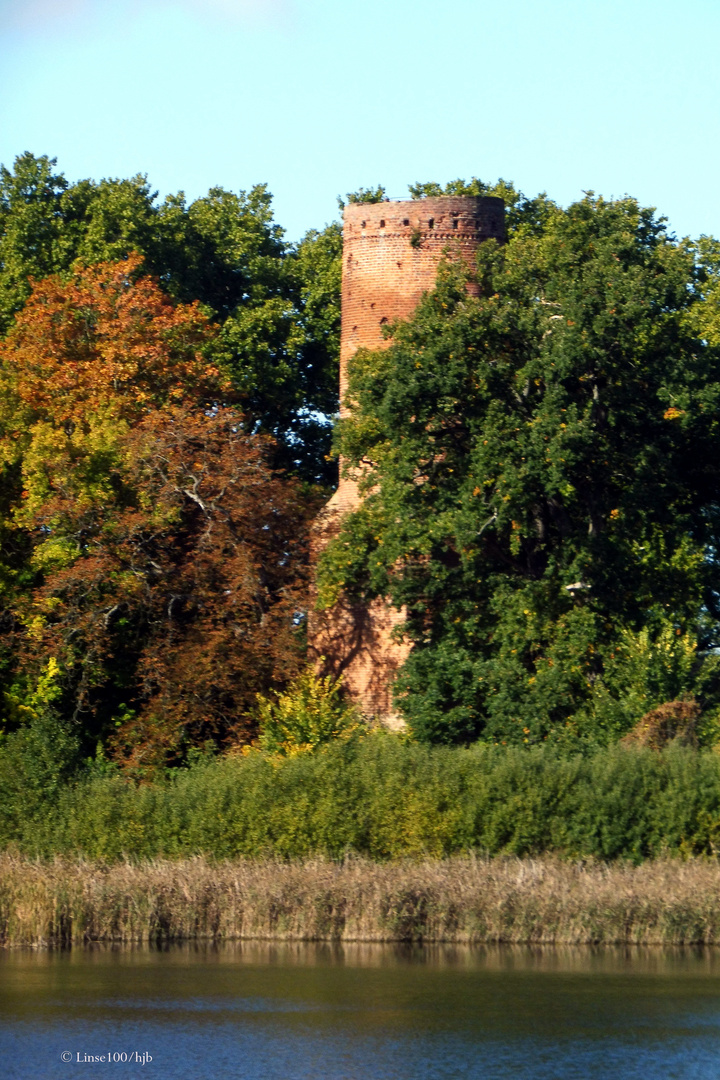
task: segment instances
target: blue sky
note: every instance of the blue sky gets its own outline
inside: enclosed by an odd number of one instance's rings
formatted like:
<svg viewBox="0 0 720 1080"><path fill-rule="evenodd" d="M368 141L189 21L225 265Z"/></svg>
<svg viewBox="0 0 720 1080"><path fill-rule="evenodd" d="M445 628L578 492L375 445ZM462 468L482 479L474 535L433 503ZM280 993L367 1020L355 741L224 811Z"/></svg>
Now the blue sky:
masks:
<svg viewBox="0 0 720 1080"><path fill-rule="evenodd" d="M291 239L336 217L336 194L383 182L391 196L404 197L409 182L471 176L512 179L527 195L543 190L565 205L590 188L609 197L630 193L667 216L678 235L720 234L720 63L720 0L544 0L458 0L446 5L428 0L81 0L0 0L0 160L7 165L23 150L54 156L69 179L145 174L162 195L182 189L192 199L216 183L235 190L266 181L275 198L276 217Z"/></svg>

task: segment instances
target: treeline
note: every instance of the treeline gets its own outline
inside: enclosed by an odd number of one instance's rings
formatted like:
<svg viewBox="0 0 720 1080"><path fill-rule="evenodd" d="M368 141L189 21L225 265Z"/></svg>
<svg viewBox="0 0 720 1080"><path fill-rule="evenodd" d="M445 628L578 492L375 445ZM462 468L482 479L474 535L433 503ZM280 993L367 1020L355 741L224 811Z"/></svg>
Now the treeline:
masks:
<svg viewBox="0 0 720 1080"><path fill-rule="evenodd" d="M544 195L529 200L506 181L415 184L411 196L496 193L506 201L509 242L483 244L475 270L449 259L411 321L392 327L386 351L358 353L349 373L353 413L331 432L337 401L342 232L337 222L290 245L272 216L271 197L263 185L237 194L217 188L189 204L181 193L159 202L144 179L67 182L50 159L26 154L0 173L0 775L7 811L6 840L25 836L17 818L26 792L28 821L53 820L60 837L101 792L121 792L127 779L161 784L117 799L164 799L206 773L192 770L163 788L165 770L255 745L247 763L219 763L217 776L264 776L256 751L280 762L333 742L353 745L359 721L331 683L313 679L304 666L310 589L309 526L333 485L334 452L364 471L365 499L324 553L317 573L321 604L384 597L408 613L404 629L414 646L397 683L397 703L412 738L424 743L555 748L558 761L629 738L649 746L714 747L720 740L720 245L711 238L678 241L658 216L628 198L608 202L591 194L564 210ZM464 826L450 847L504 845ZM385 849L341 830L335 843L376 854ZM276 776L285 776L330 765L289 763ZM366 202L385 198L380 187L348 196ZM147 851L167 851L175 841L154 838ZM315 837L307 850L331 850Z"/></svg>

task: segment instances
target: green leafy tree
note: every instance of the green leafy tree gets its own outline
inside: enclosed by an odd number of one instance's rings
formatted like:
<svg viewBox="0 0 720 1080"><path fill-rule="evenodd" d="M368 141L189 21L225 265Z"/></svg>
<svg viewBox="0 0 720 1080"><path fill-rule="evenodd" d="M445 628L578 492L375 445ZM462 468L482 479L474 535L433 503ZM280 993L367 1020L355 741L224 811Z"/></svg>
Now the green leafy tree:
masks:
<svg viewBox="0 0 720 1080"><path fill-rule="evenodd" d="M61 210L62 197L68 186L63 176L53 173L54 160L25 153L17 158L13 172L0 165L0 334L7 330L16 311L20 309L30 293L29 278L42 277L59 269L64 263L62 237L64 223Z"/></svg>
<svg viewBox="0 0 720 1080"><path fill-rule="evenodd" d="M388 200L385 187L378 184L375 188L366 188L362 187L353 192L347 193L345 201L338 195L338 205L340 210L343 210L346 204L346 199L348 204L375 204Z"/></svg>
<svg viewBox="0 0 720 1080"><path fill-rule="evenodd" d="M408 611L404 631L415 644L398 683L398 703L418 736L435 741L533 742L568 732L595 739L612 739L661 698L701 687L706 704L717 696L717 677L705 678L717 643L720 586L718 559L720 354L711 333L713 284L692 246L669 237L662 221L631 199L608 202L590 195L564 212L549 203L515 223L506 248L483 244L478 263L479 298L470 297L458 266L442 267L436 291L426 297L409 323L395 325L387 351L358 353L351 367L350 396L358 405L339 430L339 447L351 469L365 462L365 500L327 549L321 570L322 602L332 604L340 590L362 599L385 596ZM663 651L668 664L632 653L627 635L640 635L646 652ZM609 715L607 694L637 702ZM622 650L629 658L623 675L614 663Z"/></svg>
<svg viewBox="0 0 720 1080"><path fill-rule="evenodd" d="M468 181L459 178L444 185L436 182L418 182L409 186L410 195L414 199L443 196L495 196L503 199L506 207L506 227L510 236L521 226L525 232L541 232L557 206L543 192L531 199L517 189L513 183L500 178L492 185L474 176Z"/></svg>
<svg viewBox="0 0 720 1080"><path fill-rule="evenodd" d="M341 255L342 237L339 226L333 224L320 233L310 232L298 246L273 263L266 255L257 256L257 264L248 274L249 300L238 304L222 325L215 352L219 364L231 374L234 384L242 394L246 412L254 419L259 429L275 437L281 450L277 462L298 472L308 480L333 483L336 468L329 458L331 446L331 418L338 408Z"/></svg>
<svg viewBox="0 0 720 1080"><path fill-rule="evenodd" d="M699 272L699 279L697 291L698 302L694 304L688 313L688 322L692 329L708 344L715 347L720 347L720 241L708 236L703 236L693 245Z"/></svg>

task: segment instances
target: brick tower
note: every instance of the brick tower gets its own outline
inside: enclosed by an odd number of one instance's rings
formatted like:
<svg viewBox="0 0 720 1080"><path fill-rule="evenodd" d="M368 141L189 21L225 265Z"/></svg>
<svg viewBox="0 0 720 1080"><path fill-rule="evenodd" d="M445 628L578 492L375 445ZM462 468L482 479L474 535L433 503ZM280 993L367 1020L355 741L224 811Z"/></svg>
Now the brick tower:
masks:
<svg viewBox="0 0 720 1080"><path fill-rule="evenodd" d="M344 213L340 374L341 415L345 410L348 361L359 347L378 349L390 343L383 337L383 325L410 317L424 293L434 288L439 260L445 255L472 263L479 243L490 238L504 242L504 204L501 198L457 196L371 204L348 204ZM343 676L345 690L366 716L376 716L389 726L398 726L398 718L393 711L391 687L397 671L409 653L409 645L392 640L392 629L403 621L404 614L378 599L368 606L341 601L330 611L312 617L310 628L311 656L325 658L325 669ZM339 486L319 519L316 534L318 551L336 531L342 516L356 508L360 500L354 479L341 476Z"/></svg>

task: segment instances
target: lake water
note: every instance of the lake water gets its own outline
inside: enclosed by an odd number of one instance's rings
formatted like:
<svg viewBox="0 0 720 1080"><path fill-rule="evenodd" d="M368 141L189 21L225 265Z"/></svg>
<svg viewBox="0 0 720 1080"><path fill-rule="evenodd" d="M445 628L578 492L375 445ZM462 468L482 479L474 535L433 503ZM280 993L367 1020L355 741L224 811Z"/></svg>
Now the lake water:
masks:
<svg viewBox="0 0 720 1080"><path fill-rule="evenodd" d="M661 1080L720 1077L720 952L646 950L403 948L387 946L307 946L249 944L219 948L122 949L100 948L62 952L0 952L0 1076L7 1080L90 1080L121 1077L154 1080L451 1080L462 1078Z"/></svg>

